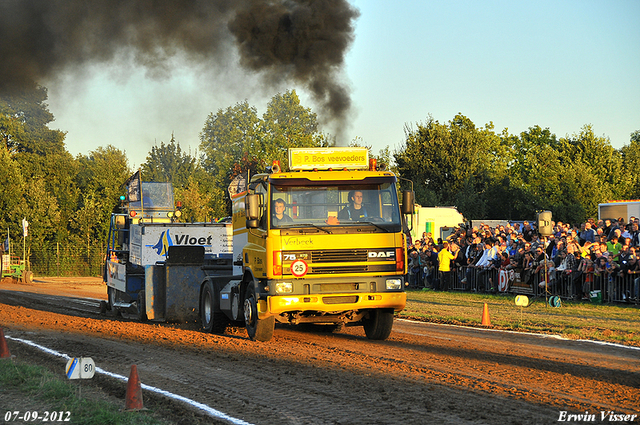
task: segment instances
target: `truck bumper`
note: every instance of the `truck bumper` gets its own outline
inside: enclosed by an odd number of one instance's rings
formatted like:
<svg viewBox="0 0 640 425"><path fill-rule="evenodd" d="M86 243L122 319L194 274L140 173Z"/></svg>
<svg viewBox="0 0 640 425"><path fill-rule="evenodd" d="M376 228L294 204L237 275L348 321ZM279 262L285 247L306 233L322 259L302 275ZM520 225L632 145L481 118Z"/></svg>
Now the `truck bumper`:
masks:
<svg viewBox="0 0 640 425"><path fill-rule="evenodd" d="M398 312L405 308L406 300L406 292L384 292L382 293L343 293L299 295L286 295L270 296L267 300L267 304L268 310L265 315L269 315L280 314L285 312L302 311L334 312L341 311L369 309L376 308L393 309Z"/></svg>

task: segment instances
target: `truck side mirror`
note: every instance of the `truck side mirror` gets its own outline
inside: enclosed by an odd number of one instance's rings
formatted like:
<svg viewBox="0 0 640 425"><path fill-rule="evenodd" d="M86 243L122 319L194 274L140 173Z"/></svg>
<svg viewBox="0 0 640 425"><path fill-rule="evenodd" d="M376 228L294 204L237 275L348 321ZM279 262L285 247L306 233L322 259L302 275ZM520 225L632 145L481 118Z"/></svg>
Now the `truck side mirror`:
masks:
<svg viewBox="0 0 640 425"><path fill-rule="evenodd" d="M415 208L414 203L415 195L413 191L403 191L402 194L402 213L406 215L410 214L414 214Z"/></svg>
<svg viewBox="0 0 640 425"><path fill-rule="evenodd" d="M246 196L246 203L245 207L246 215L246 228L258 228L259 226L261 203L261 194L250 194Z"/></svg>
<svg viewBox="0 0 640 425"><path fill-rule="evenodd" d="M114 217L114 221L116 229L125 229L126 227L126 217L123 215L117 215Z"/></svg>

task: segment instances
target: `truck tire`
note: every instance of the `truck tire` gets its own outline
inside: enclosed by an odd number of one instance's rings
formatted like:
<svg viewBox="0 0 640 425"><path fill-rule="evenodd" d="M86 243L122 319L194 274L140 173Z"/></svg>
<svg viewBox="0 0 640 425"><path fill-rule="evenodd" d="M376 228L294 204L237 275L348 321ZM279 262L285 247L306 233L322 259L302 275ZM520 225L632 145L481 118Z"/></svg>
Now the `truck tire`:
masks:
<svg viewBox="0 0 640 425"><path fill-rule="evenodd" d="M393 309L374 309L369 311L369 317L365 319L363 325L366 336L372 340L383 340L387 339L391 332L393 324Z"/></svg>
<svg viewBox="0 0 640 425"><path fill-rule="evenodd" d="M222 334L226 331L230 324L230 321L224 313L220 312L216 312L214 303L215 291L211 282L207 281L204 286L202 292L200 306L200 312L202 327L203 331L207 333Z"/></svg>
<svg viewBox="0 0 640 425"><path fill-rule="evenodd" d="M260 341L269 341L273 336L275 325L275 317L273 316L263 319L258 318L257 297L253 285L250 283L246 290L245 296L244 307L245 326L247 330L248 335L251 340Z"/></svg>

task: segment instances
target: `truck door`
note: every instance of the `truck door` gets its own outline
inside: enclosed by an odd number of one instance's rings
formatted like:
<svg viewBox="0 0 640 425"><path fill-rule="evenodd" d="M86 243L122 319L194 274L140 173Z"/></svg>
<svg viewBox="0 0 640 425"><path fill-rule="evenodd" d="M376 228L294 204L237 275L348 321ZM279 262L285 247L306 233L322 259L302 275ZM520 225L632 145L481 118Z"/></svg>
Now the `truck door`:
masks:
<svg viewBox="0 0 640 425"><path fill-rule="evenodd" d="M266 185L265 181L255 182L254 193L260 195L262 201L261 216L259 223L259 227L254 229L250 229L248 233L248 242L244 250L244 256L243 260L244 264L252 270L254 278L259 279L267 278L267 269L266 252L268 220L270 212L270 208L267 201L268 197Z"/></svg>

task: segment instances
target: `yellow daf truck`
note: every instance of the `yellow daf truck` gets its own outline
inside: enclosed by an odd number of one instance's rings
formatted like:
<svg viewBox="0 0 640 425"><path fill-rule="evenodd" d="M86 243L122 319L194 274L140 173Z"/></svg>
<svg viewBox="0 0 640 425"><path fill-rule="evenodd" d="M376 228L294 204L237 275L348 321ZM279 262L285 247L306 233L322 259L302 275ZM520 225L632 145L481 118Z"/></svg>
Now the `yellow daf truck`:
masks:
<svg viewBox="0 0 640 425"><path fill-rule="evenodd" d="M271 340L276 323L300 324L307 323L336 327L349 326L363 326L368 339L385 340L392 330L394 313L403 309L406 303L405 276L407 270L405 216L414 210L412 190L402 192L403 203L398 202L398 181L394 174L379 167L373 159L369 161L367 148L302 148L289 150L289 170L284 172L276 161L266 173L232 183L231 197L233 202L233 276L208 276L202 284L200 294L200 313L203 330L221 333L231 324L243 322L251 339L261 341Z"/></svg>

